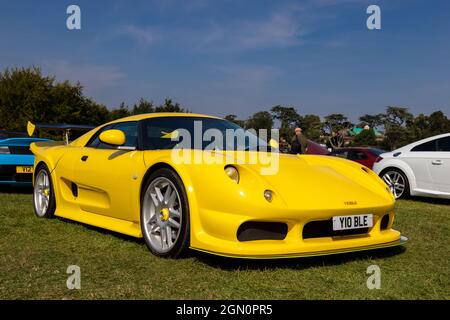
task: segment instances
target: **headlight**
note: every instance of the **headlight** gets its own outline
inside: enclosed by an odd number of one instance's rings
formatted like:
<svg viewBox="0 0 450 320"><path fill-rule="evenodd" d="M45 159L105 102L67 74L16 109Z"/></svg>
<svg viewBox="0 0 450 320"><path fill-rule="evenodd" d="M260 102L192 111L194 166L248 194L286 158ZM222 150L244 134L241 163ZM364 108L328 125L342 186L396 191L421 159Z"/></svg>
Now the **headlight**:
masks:
<svg viewBox="0 0 450 320"><path fill-rule="evenodd" d="M264 193L264 197L268 202L272 202L273 196L273 192L270 190L265 190Z"/></svg>
<svg viewBox="0 0 450 320"><path fill-rule="evenodd" d="M225 167L224 170L228 177L236 183L239 183L239 173L237 169L233 166L229 165Z"/></svg>
<svg viewBox="0 0 450 320"><path fill-rule="evenodd" d="M10 154L10 152L9 147L5 146L0 146L0 154Z"/></svg>

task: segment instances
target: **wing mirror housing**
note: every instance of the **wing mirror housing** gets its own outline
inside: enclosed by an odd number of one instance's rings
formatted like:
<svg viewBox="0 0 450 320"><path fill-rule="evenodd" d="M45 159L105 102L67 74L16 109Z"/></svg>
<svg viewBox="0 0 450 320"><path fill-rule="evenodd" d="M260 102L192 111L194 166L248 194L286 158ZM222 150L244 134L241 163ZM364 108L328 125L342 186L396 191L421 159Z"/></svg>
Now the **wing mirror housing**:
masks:
<svg viewBox="0 0 450 320"><path fill-rule="evenodd" d="M120 130L115 129L111 129L105 131L100 134L99 138L101 142L110 145L118 147L122 146L126 142L126 138L124 132Z"/></svg>

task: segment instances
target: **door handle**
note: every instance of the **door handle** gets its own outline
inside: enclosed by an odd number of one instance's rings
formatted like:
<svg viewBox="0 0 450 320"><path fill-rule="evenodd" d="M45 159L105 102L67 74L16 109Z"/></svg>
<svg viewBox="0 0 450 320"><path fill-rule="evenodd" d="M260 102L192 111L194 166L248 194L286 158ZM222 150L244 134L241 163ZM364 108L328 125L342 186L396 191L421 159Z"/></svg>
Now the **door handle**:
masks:
<svg viewBox="0 0 450 320"><path fill-rule="evenodd" d="M442 165L443 164L442 160L433 160L432 163L434 165Z"/></svg>
<svg viewBox="0 0 450 320"><path fill-rule="evenodd" d="M85 155L81 157L81 161L85 162L88 158L89 157Z"/></svg>

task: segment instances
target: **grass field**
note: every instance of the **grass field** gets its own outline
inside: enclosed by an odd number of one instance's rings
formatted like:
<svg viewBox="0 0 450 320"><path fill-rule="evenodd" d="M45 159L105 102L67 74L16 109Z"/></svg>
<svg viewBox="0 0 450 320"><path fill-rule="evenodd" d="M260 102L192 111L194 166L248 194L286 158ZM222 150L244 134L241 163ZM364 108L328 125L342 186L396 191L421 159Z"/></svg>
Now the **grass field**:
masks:
<svg viewBox="0 0 450 320"><path fill-rule="evenodd" d="M189 257L179 260L160 259L151 255L142 241L61 219L38 219L34 215L31 203L32 195L25 193L0 193L0 299L450 299L450 203L445 201L421 200L398 201L395 227L411 239L406 247L325 257L267 261L250 261L221 258L193 252ZM81 290L70 290L66 288L67 266L76 264L81 267ZM367 278L366 269L374 263L381 268L381 289L369 290L366 285Z"/></svg>

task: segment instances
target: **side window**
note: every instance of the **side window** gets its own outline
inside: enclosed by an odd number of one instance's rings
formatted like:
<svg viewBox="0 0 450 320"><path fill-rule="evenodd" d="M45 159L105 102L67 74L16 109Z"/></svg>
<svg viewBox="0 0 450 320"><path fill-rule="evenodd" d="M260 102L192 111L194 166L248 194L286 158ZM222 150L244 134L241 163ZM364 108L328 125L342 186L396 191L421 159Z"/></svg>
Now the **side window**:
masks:
<svg viewBox="0 0 450 320"><path fill-rule="evenodd" d="M365 160L367 159L367 155L363 152L362 151L358 151L354 150L349 153L349 155L348 159L353 160Z"/></svg>
<svg viewBox="0 0 450 320"><path fill-rule="evenodd" d="M121 130L125 133L126 139L124 146L131 147L137 147L138 129L138 123L136 122L121 122L123 123L118 123L113 129Z"/></svg>
<svg viewBox="0 0 450 320"><path fill-rule="evenodd" d="M437 140L438 147L438 151L443 152L450 152L450 136L442 138L441 138Z"/></svg>
<svg viewBox="0 0 450 320"><path fill-rule="evenodd" d="M86 145L86 147L97 148L101 143L99 139L99 135L104 131L111 129L112 129L115 124L110 124L97 131Z"/></svg>
<svg viewBox="0 0 450 320"><path fill-rule="evenodd" d="M432 140L419 145L418 145L411 149L411 152L433 152L437 151L437 140Z"/></svg>
<svg viewBox="0 0 450 320"><path fill-rule="evenodd" d="M346 150L335 150L337 151L333 151L332 154L333 155L337 157L338 157L342 158L347 159L348 155L348 151Z"/></svg>
<svg viewBox="0 0 450 320"><path fill-rule="evenodd" d="M100 149L114 149L114 147L107 144L102 143L99 138L100 134L104 131L112 129L117 129L123 131L126 137L126 141L124 146L133 147L137 147L138 127L137 122L121 122L123 123L111 124L101 129L93 136L91 140L86 146L87 147L95 148Z"/></svg>

